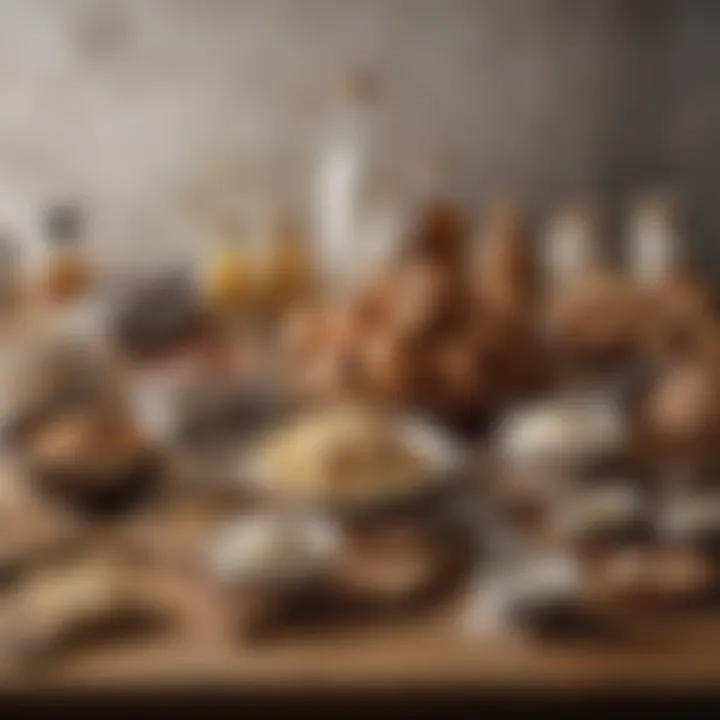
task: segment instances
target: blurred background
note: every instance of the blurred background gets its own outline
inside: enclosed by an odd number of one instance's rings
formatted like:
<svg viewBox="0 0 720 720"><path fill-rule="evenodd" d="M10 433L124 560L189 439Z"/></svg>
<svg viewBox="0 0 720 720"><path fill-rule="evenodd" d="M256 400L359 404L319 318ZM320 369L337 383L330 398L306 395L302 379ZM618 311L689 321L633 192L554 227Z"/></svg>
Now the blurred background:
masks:
<svg viewBox="0 0 720 720"><path fill-rule="evenodd" d="M383 173L399 182L415 171L420 149L440 145L453 158L448 180L467 203L475 203L489 190L512 188L538 209L573 193L596 193L613 200L651 184L670 184L683 195L703 259L720 261L720 209L713 196L720 180L720 93L718 89L720 6L711 0L532 0L366 0L361 3L344 0L127 0L118 3L87 0L0 0L0 220L29 244L38 236L38 209L48 197L82 195L93 209L93 246L109 260L121 261L137 253L191 257L207 229L201 216L188 217L188 197L200 187L213 192L251 167L273 175L290 197L303 197L312 155L333 100L333 82L340 68L361 66L378 74L383 89L380 107Z"/></svg>

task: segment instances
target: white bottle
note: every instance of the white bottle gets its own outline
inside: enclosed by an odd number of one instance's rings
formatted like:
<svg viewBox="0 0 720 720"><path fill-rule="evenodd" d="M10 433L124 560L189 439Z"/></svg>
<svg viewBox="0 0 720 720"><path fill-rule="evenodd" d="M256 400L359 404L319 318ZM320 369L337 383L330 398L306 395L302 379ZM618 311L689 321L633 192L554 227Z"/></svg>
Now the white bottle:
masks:
<svg viewBox="0 0 720 720"><path fill-rule="evenodd" d="M315 213L316 235L319 243L318 254L324 277L329 283L331 290L338 290L355 278L360 256L362 207L372 168L371 156L376 128L374 93L369 78L351 77L345 82L341 105L321 150L315 175L313 205Z"/></svg>
<svg viewBox="0 0 720 720"><path fill-rule="evenodd" d="M628 263L630 271L636 282L644 286L653 285L669 277L680 267L682 260L681 240L677 206L671 197L657 194L645 197L636 203L629 218L627 239Z"/></svg>
<svg viewBox="0 0 720 720"><path fill-rule="evenodd" d="M600 268L604 263L604 257L599 220L596 211L591 206L583 204L566 207L552 217L547 226L544 245L541 254L541 259L546 286L554 293L566 286L579 275Z"/></svg>

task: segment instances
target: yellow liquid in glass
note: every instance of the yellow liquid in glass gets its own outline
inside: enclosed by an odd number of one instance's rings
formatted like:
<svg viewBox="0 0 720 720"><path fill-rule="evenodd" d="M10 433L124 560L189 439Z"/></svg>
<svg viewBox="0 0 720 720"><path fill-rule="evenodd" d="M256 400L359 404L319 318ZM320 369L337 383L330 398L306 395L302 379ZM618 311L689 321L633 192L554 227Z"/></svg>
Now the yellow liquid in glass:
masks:
<svg viewBox="0 0 720 720"><path fill-rule="evenodd" d="M226 249L217 253L211 260L206 270L202 289L206 302L212 310L225 314L248 309L253 297L255 286L254 269L248 256L238 249Z"/></svg>
<svg viewBox="0 0 720 720"><path fill-rule="evenodd" d="M265 279L264 293L266 304L271 312L280 313L307 298L312 289L312 264L306 248L300 242L293 239L289 239L279 242L270 260Z"/></svg>
<svg viewBox="0 0 720 720"><path fill-rule="evenodd" d="M87 294L92 284L92 270L86 257L79 250L56 250L49 259L46 278L47 292L51 299L58 301L65 301L77 299Z"/></svg>

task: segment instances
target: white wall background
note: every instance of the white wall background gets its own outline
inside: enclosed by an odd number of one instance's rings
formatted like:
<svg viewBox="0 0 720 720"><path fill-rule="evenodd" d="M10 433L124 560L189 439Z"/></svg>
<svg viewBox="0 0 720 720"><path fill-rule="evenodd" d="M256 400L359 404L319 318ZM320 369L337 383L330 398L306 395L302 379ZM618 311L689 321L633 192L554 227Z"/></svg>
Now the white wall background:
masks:
<svg viewBox="0 0 720 720"><path fill-rule="evenodd" d="M382 154L392 166L409 173L419 149L439 142L453 153L455 190L471 203L493 188L515 187L540 208L564 193L590 190L613 196L648 183L672 181L686 193L706 254L720 260L720 250L713 242L720 230L720 212L714 199L720 184L719 121L720 3L676 0L307 0L0 0L0 223L31 241L37 238L37 210L47 198L81 195L90 202L95 246L107 259L187 255L199 246L206 231L203 218L190 219L188 194L194 186L221 187L227 175L265 163L274 168L286 193L302 193L309 166L309 153L331 104L333 80L339 67L357 65L378 69L384 78L383 118L388 146Z"/></svg>

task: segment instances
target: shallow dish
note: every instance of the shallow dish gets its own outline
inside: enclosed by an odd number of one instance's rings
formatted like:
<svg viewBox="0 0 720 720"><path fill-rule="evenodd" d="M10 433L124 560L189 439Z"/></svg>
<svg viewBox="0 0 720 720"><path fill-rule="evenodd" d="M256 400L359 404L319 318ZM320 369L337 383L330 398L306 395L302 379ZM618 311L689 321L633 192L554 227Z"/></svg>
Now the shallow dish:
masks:
<svg viewBox="0 0 720 720"><path fill-rule="evenodd" d="M465 454L459 444L442 429L418 418L401 418L392 422L400 441L416 455L426 467L409 486L381 491L297 493L284 488L274 476L258 449L251 450L240 462L237 477L240 484L272 502L290 506L309 506L340 515L348 519L410 512L442 511L446 507L442 501L452 490L461 486L464 480Z"/></svg>
<svg viewBox="0 0 720 720"><path fill-rule="evenodd" d="M162 456L152 445L143 445L133 452L115 462L97 463L94 457L75 458L63 461L53 461L42 457L33 451L30 440L34 432L76 407L65 406L49 408L33 416L27 416L7 429L5 440L14 462L31 483L46 496L62 502L83 513L95 516L113 515L130 509L149 496L157 489L161 474Z"/></svg>

